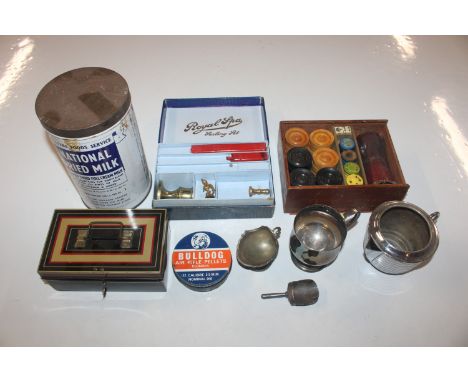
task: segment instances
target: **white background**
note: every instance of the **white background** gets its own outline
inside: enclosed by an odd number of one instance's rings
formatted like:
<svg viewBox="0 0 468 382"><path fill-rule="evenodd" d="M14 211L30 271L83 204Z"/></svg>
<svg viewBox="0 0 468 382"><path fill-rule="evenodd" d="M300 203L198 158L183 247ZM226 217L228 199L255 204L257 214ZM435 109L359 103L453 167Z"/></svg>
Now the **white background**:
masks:
<svg viewBox="0 0 468 382"><path fill-rule="evenodd" d="M468 38L458 37L255 37L32 37L0 37L0 152L3 220L0 232L1 253L0 282L0 345L461 345L468 345L468 291L466 236L468 156L467 130L468 114ZM263 225L283 227L279 257L266 272L253 273L234 263L229 278L220 288L208 293L196 293L179 284L169 267L168 293L109 293L104 301L99 293L58 292L41 282L36 269L54 208L84 208L34 113L34 101L41 87L56 75L79 66L105 66L120 72L128 81L150 170L154 168L161 106L164 98L262 95L265 99L272 151L277 207L273 219L171 222L171 249L180 238L196 230L210 230L224 237L233 251L242 232ZM411 187L406 199L429 212L439 211L440 247L432 262L422 269L403 276L387 276L376 271L362 259L362 242L369 214L364 214L349 235L336 263L313 276L300 271L290 261L287 244L293 217L282 213L276 146L279 121L299 119L365 119L386 117L405 178ZM287 300L260 300L260 293L286 290L287 282L309 277L317 281L321 294L318 304L308 307L290 307ZM151 193L141 207L151 207Z"/></svg>

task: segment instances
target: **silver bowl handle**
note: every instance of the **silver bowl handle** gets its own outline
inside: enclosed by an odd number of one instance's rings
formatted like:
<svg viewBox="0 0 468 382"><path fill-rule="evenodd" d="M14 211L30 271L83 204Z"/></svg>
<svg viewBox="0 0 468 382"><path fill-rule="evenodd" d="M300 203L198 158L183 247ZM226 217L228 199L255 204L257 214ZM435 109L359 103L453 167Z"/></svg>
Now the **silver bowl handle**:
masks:
<svg viewBox="0 0 468 382"><path fill-rule="evenodd" d="M440 212L437 211L432 213L431 212L430 217L434 223L437 223L437 221L440 216Z"/></svg>
<svg viewBox="0 0 468 382"><path fill-rule="evenodd" d="M351 209L351 210L341 213L342 217L343 217L345 224L348 229L352 228L357 222L357 221L360 216L360 212L356 209Z"/></svg>

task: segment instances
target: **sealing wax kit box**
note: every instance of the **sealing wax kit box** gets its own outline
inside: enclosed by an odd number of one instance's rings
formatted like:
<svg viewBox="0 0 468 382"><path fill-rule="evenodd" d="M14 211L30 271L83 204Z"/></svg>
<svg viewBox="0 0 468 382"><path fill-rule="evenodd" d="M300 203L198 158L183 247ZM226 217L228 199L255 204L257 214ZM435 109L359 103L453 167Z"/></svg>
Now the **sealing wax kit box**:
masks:
<svg viewBox="0 0 468 382"><path fill-rule="evenodd" d="M264 101L262 97L230 97L222 98L167 99L163 103L158 144L154 186L153 208L167 208L170 219L183 219L264 218L273 216L275 204L267 125Z"/></svg>
<svg viewBox="0 0 468 382"><path fill-rule="evenodd" d="M306 206L313 204L326 204L342 211L354 208L362 212L372 211L381 203L392 200L403 200L409 188L403 175L389 131L387 120L325 120L321 121L280 121L278 149L284 212L294 214Z"/></svg>
<svg viewBox="0 0 468 382"><path fill-rule="evenodd" d="M105 297L106 291L166 291L166 280L167 214L163 209L114 210L110 209L94 210L68 209L64 210L55 210L37 272L43 280L57 290L77 290L102 291Z"/></svg>

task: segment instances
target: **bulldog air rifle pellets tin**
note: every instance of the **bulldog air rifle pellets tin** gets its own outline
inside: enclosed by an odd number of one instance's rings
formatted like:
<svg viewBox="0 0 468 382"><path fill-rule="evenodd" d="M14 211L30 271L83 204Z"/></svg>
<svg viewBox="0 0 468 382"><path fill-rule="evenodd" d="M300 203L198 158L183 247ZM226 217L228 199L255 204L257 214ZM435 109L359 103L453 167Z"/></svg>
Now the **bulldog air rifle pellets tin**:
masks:
<svg viewBox="0 0 468 382"><path fill-rule="evenodd" d="M216 234L209 232L197 231L183 237L176 245L172 255L172 264L174 272L178 280L190 289L198 291L209 291L218 287L224 282L230 273L232 262L231 252L226 241Z"/></svg>

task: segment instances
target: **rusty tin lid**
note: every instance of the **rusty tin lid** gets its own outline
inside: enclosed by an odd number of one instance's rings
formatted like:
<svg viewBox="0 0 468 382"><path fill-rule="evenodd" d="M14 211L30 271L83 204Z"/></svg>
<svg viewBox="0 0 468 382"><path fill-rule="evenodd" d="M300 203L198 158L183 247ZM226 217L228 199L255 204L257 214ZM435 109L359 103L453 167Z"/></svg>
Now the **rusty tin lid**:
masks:
<svg viewBox="0 0 468 382"><path fill-rule="evenodd" d="M36 113L44 128L54 135L69 138L81 138L97 134L116 124L125 114L130 106L131 98L127 82L121 75L112 70L98 67L83 67L66 72L56 77L46 84L38 94L35 105Z"/></svg>

